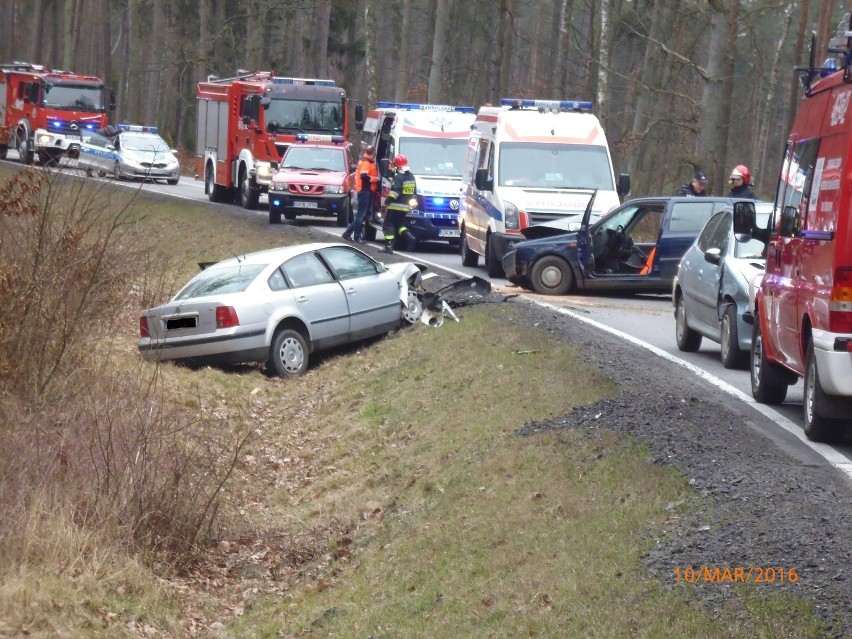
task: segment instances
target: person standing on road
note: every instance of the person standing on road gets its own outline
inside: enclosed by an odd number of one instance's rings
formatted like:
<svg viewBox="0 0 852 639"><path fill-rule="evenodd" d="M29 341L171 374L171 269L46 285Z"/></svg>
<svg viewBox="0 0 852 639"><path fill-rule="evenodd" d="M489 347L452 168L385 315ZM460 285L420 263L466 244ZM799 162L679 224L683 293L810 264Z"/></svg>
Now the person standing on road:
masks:
<svg viewBox="0 0 852 639"><path fill-rule="evenodd" d="M378 184L378 174L374 157L374 151L372 145L366 145L356 169L356 185L358 209L354 219L345 230L342 236L344 240L353 240L358 243L364 243L363 232L374 197Z"/></svg>
<svg viewBox="0 0 852 639"><path fill-rule="evenodd" d="M750 199L758 199L751 187L752 183L751 173L748 167L744 165L737 165L733 170L730 177L731 190L727 197Z"/></svg>
<svg viewBox="0 0 852 639"><path fill-rule="evenodd" d="M704 197L708 196L706 189L708 179L705 173L701 171L696 171L691 181L681 186L674 195L677 197Z"/></svg>
<svg viewBox="0 0 852 639"><path fill-rule="evenodd" d="M410 210L409 201L416 195L416 183L415 178L410 169L407 158L402 155L396 155L393 159L392 163L395 169L395 175L386 200L387 206L383 229L385 245L381 252L393 255L393 245L397 237L404 237L412 243L415 239L405 225L407 215Z"/></svg>

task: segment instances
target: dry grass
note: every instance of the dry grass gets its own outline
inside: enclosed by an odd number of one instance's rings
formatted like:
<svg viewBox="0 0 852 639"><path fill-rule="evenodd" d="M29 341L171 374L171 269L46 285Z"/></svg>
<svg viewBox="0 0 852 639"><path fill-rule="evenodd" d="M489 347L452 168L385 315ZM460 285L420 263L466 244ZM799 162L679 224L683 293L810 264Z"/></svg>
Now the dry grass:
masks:
<svg viewBox="0 0 852 639"><path fill-rule="evenodd" d="M3 398L0 430L0 637L192 636L231 637L547 637L822 636L806 604L745 589L742 602L719 619L709 616L691 590L647 579L641 557L678 502L688 515L690 489L679 477L653 465L631 440L557 432L522 438L513 433L526 422L560 414L618 390L571 348L524 324L510 305L464 309L460 322L433 329L419 325L390 337L325 355L302 379L269 379L256 367L193 370L140 362L135 347L138 310L164 300L204 261L299 240L297 232L283 234L197 206L112 195L88 213L105 215L75 242L51 244L82 261L75 272L92 274L91 246L99 247L117 282L97 295L97 314L87 303L45 308L61 320L73 308L87 330L62 325L67 344L58 363L35 351L58 348L39 316L23 327L14 325L28 296L12 287L17 313L3 307L3 340L0 346ZM3 234L0 254L2 284L19 281ZM107 224L121 241L91 244ZM27 391L29 378L46 381L41 395ZM45 301L59 299L59 292L45 284L39 293Z"/></svg>

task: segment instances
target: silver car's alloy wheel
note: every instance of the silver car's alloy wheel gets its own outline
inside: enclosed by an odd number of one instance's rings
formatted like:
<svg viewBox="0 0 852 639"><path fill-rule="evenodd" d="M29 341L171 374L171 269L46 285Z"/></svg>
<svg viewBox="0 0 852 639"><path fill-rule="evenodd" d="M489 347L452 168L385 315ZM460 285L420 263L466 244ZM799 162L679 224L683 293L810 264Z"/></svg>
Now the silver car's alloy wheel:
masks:
<svg viewBox="0 0 852 639"><path fill-rule="evenodd" d="M293 337L288 337L283 340L280 347L278 356L284 370L293 375L298 374L303 367L305 356L301 343Z"/></svg>
<svg viewBox="0 0 852 639"><path fill-rule="evenodd" d="M415 292L409 290L408 295L408 304L403 310L403 318L407 323L412 324L416 323L422 315L423 311L423 307L422 303L417 296Z"/></svg>

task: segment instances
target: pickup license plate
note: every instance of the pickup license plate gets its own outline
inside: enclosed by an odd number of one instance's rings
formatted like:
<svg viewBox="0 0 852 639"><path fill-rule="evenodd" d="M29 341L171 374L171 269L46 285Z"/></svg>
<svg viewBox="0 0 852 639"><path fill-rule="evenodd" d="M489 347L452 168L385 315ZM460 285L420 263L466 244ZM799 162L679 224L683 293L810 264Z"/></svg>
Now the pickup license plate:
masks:
<svg viewBox="0 0 852 639"><path fill-rule="evenodd" d="M455 238L460 237L460 231L457 229L439 229L439 237L448 237Z"/></svg>
<svg viewBox="0 0 852 639"><path fill-rule="evenodd" d="M295 201L292 205L296 208L309 208L313 209L318 208L318 203L311 201Z"/></svg>

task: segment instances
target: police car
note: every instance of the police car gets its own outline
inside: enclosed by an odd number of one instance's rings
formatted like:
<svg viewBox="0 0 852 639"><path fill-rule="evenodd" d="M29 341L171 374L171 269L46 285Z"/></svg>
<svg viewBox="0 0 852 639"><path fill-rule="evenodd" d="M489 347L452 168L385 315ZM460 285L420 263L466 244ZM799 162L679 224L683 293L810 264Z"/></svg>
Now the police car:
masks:
<svg viewBox="0 0 852 639"><path fill-rule="evenodd" d="M93 132L84 130L77 165L89 175L96 174L100 176L112 175L116 179L164 180L169 184L177 184L180 176L180 167L176 154L158 134L158 127L120 124L115 127L109 127Z"/></svg>

